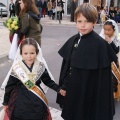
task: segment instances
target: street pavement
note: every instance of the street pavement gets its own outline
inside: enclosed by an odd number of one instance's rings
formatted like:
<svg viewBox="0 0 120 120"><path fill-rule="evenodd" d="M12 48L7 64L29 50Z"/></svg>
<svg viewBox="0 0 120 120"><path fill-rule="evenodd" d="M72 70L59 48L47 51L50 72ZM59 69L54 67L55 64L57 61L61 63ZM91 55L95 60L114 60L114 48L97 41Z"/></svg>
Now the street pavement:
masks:
<svg viewBox="0 0 120 120"><path fill-rule="evenodd" d="M0 64L1 66L4 62L4 61L8 60L8 55L11 44L9 40L9 33L8 29L3 26L3 21L7 20L5 19L7 18L0 18ZM70 16L67 16L63 17L63 19L60 24L58 20L53 20L49 19L46 15L46 17L41 19L41 24L44 26L42 27L47 26L58 26L56 27L65 26L70 26L75 27L75 22L70 22ZM64 120L59 116L61 115L61 111L57 109L53 108L50 107L50 109L52 116L53 120ZM2 103L4 92L3 90L0 90L0 108L2 105ZM120 120L120 119L114 119L116 120ZM101 29L101 28L102 27L98 28Z"/></svg>

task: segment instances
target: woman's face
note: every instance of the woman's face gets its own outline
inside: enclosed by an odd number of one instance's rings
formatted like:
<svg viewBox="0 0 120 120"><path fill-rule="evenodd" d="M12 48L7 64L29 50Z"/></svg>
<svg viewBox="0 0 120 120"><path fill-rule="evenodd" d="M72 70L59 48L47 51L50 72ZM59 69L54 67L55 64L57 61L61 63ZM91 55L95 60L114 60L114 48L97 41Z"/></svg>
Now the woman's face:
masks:
<svg viewBox="0 0 120 120"><path fill-rule="evenodd" d="M23 9L25 5L24 6L23 0L21 0L19 1L21 10Z"/></svg>

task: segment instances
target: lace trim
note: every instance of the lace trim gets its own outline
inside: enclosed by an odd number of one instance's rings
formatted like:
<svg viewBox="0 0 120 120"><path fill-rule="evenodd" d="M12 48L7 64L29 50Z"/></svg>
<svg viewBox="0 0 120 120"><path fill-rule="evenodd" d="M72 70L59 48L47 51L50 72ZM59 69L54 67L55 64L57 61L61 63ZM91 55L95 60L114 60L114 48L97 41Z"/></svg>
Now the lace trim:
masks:
<svg viewBox="0 0 120 120"><path fill-rule="evenodd" d="M32 72L31 73L23 62L19 62L20 65L24 71L28 74L33 74L34 76L34 83L39 79L44 72L45 71L45 67L43 63L36 60L33 66ZM14 76L15 78L19 79L14 71L12 69L11 76Z"/></svg>

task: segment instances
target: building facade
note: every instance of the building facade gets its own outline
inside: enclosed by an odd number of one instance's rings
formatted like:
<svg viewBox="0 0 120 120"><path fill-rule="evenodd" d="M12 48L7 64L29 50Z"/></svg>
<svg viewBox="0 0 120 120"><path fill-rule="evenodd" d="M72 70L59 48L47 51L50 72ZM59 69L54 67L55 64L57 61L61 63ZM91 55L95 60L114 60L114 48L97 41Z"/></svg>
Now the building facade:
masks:
<svg viewBox="0 0 120 120"><path fill-rule="evenodd" d="M115 6L120 7L120 0L77 0L77 5L79 5L83 3L87 2L94 5L95 6L99 6L103 7L110 6L117 7ZM64 3L64 7L65 15L70 14L70 4L72 0L62 0L66 3ZM0 2L4 3L7 7L8 9L9 7L8 8L10 1L10 0L0 0ZM12 1L15 2L15 0ZM34 1L37 2L37 0ZM45 0L47 1L49 0Z"/></svg>

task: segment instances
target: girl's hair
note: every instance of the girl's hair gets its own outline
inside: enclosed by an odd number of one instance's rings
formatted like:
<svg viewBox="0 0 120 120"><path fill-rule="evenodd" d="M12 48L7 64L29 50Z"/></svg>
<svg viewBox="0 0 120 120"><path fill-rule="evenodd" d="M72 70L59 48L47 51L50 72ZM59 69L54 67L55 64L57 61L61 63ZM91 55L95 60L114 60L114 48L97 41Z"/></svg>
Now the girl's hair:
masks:
<svg viewBox="0 0 120 120"><path fill-rule="evenodd" d="M32 38L26 38L21 42L20 47L20 53L22 56L22 48L26 45L30 45L34 46L36 50L36 54L40 53L39 52L38 46L36 41Z"/></svg>
<svg viewBox="0 0 120 120"><path fill-rule="evenodd" d="M77 21L77 17L81 14L90 22L95 23L96 22L98 17L98 13L95 7L92 5L88 3L84 3L82 4L76 8L74 16L75 20L76 21Z"/></svg>
<svg viewBox="0 0 120 120"><path fill-rule="evenodd" d="M20 12L20 16L21 16L25 13L29 11L31 11L38 15L39 15L39 12L35 4L34 0L22 0L25 6L24 7Z"/></svg>
<svg viewBox="0 0 120 120"><path fill-rule="evenodd" d="M104 25L104 26L107 25L111 25L114 31L115 31L115 27L111 21L106 21Z"/></svg>

